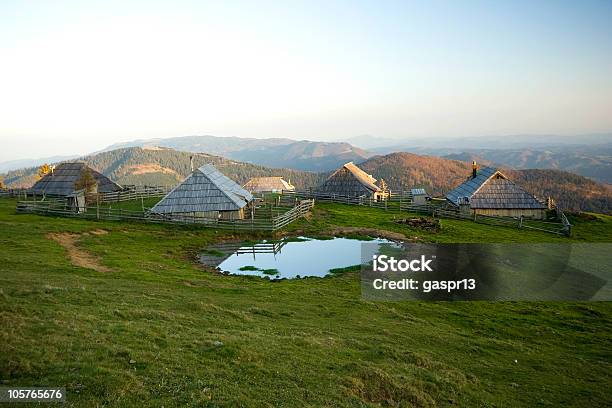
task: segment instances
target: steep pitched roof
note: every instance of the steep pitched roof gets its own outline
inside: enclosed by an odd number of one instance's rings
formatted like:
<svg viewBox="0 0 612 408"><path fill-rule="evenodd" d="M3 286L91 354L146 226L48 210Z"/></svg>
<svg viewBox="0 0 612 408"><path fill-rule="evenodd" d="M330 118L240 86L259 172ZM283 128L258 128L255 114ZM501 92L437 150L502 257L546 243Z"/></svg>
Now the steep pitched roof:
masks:
<svg viewBox="0 0 612 408"><path fill-rule="evenodd" d="M42 194L63 196L67 196L75 191L75 184L80 178L84 169L88 168L98 184L98 192L104 193L108 192L119 191L122 187L102 174L92 169L82 162L68 162L61 163L54 168L52 172L45 175L30 188L30 191L37 194Z"/></svg>
<svg viewBox="0 0 612 408"><path fill-rule="evenodd" d="M525 190L511 181L496 168L486 167L479 170L475 178L471 177L446 195L447 200L455 205L459 205L460 201L465 198L469 199L470 208L477 209L545 209L546 206Z"/></svg>
<svg viewBox="0 0 612 408"><path fill-rule="evenodd" d="M252 195L219 171L213 165L207 164L192 172L180 185L178 185L150 210L156 213L181 213L223 211L235 211L242 208L253 199Z"/></svg>
<svg viewBox="0 0 612 408"><path fill-rule="evenodd" d="M331 175L316 191L326 193L353 196L359 196L381 191L376 184L376 179L359 168L352 161L345 164Z"/></svg>
<svg viewBox="0 0 612 408"><path fill-rule="evenodd" d="M253 192L266 192L276 190L292 191L296 188L279 176L275 176L273 177L255 177L250 179L243 187L245 190Z"/></svg>

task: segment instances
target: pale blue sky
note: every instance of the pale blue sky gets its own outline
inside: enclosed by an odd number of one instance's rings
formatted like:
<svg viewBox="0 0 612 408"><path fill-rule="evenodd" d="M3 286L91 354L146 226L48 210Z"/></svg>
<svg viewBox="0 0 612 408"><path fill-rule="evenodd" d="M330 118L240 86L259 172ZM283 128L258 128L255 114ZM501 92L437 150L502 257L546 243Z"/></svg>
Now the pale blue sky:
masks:
<svg viewBox="0 0 612 408"><path fill-rule="evenodd" d="M612 122L612 1L241 1L195 2L113 1L4 1L0 1L0 137L0 161L17 158L89 152L119 141L141 138L205 134L229 136L305 138L315 140L337 140L366 133L384 137L472 136L526 133L569 134L611 131Z"/></svg>

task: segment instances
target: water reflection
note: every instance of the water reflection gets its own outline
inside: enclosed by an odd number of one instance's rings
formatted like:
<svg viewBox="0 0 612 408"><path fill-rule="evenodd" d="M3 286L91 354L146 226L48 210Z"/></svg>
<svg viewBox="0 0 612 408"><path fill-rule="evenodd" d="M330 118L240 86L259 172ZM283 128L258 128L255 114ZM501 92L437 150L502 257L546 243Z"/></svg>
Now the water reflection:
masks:
<svg viewBox="0 0 612 408"><path fill-rule="evenodd" d="M203 264L217 268L226 273L241 275L253 275L275 279L304 277L311 276L322 277L330 274L330 270L362 264L362 259L367 260L380 251L384 245L397 246L395 242L383 239L376 239L367 241L370 245L364 245L363 250L371 253L362 254L362 244L364 240L348 238L319 239L300 237L289 241L269 242L264 241L250 245L238 244L224 244L210 247L201 254L200 259Z"/></svg>

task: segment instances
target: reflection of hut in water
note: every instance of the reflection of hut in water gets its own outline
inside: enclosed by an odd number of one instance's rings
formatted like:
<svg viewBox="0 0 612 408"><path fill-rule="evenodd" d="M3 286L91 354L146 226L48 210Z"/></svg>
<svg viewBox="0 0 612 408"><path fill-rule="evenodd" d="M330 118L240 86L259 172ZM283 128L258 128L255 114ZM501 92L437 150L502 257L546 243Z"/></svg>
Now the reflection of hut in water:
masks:
<svg viewBox="0 0 612 408"><path fill-rule="evenodd" d="M545 217L546 206L535 197L511 181L503 174L495 168L486 167L479 170L474 162L471 176L464 182L446 195L447 201L454 207L458 208L462 211L482 215L502 216L521 217L519 216L541 219Z"/></svg>
<svg viewBox="0 0 612 408"><path fill-rule="evenodd" d="M66 196L67 204L68 209L77 213L82 213L86 211L86 202L85 193L86 193L85 189L80 189L82 190L75 191L71 193Z"/></svg>
<svg viewBox="0 0 612 408"><path fill-rule="evenodd" d="M219 171L213 165L207 164L195 170L179 185L171 191L151 209L152 213L164 215L170 217L174 215L200 217L215 219L232 220L245 218L245 209L249 209L253 204L253 198L251 194Z"/></svg>
<svg viewBox="0 0 612 408"><path fill-rule="evenodd" d="M255 177L251 179L242 187L248 191L258 193L272 192L273 193L281 193L284 191L294 191L295 187L291 183L284 180L283 177L277 176L273 177Z"/></svg>
<svg viewBox="0 0 612 408"><path fill-rule="evenodd" d="M83 162L66 162L53 167L51 172L45 175L32 186L29 191L34 194L65 197L73 193L78 188L77 185L83 178L87 172L92 178L91 182L95 185L95 192L104 193L118 191L122 190L122 187L102 174L92 169Z"/></svg>
<svg viewBox="0 0 612 408"><path fill-rule="evenodd" d="M316 189L317 193L353 197L370 197L380 201L388 196L388 192L383 191L380 187L376 185L376 179L365 172L353 163L350 162L345 164L337 170L320 186Z"/></svg>

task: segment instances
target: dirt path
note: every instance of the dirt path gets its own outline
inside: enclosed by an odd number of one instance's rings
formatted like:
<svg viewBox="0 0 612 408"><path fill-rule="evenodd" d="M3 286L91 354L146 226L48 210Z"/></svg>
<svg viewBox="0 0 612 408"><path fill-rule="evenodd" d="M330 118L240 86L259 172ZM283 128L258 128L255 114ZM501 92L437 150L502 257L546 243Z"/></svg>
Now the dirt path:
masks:
<svg viewBox="0 0 612 408"><path fill-rule="evenodd" d="M82 235L88 235L89 233L80 234L70 233L50 233L46 236L58 243L65 248L73 265L79 266L85 268L92 269L99 272L109 272L112 270L106 267L101 264L99 259L93 255L82 249L77 247L76 244ZM96 235L102 235L107 233L107 231L101 230L95 230L90 233Z"/></svg>

